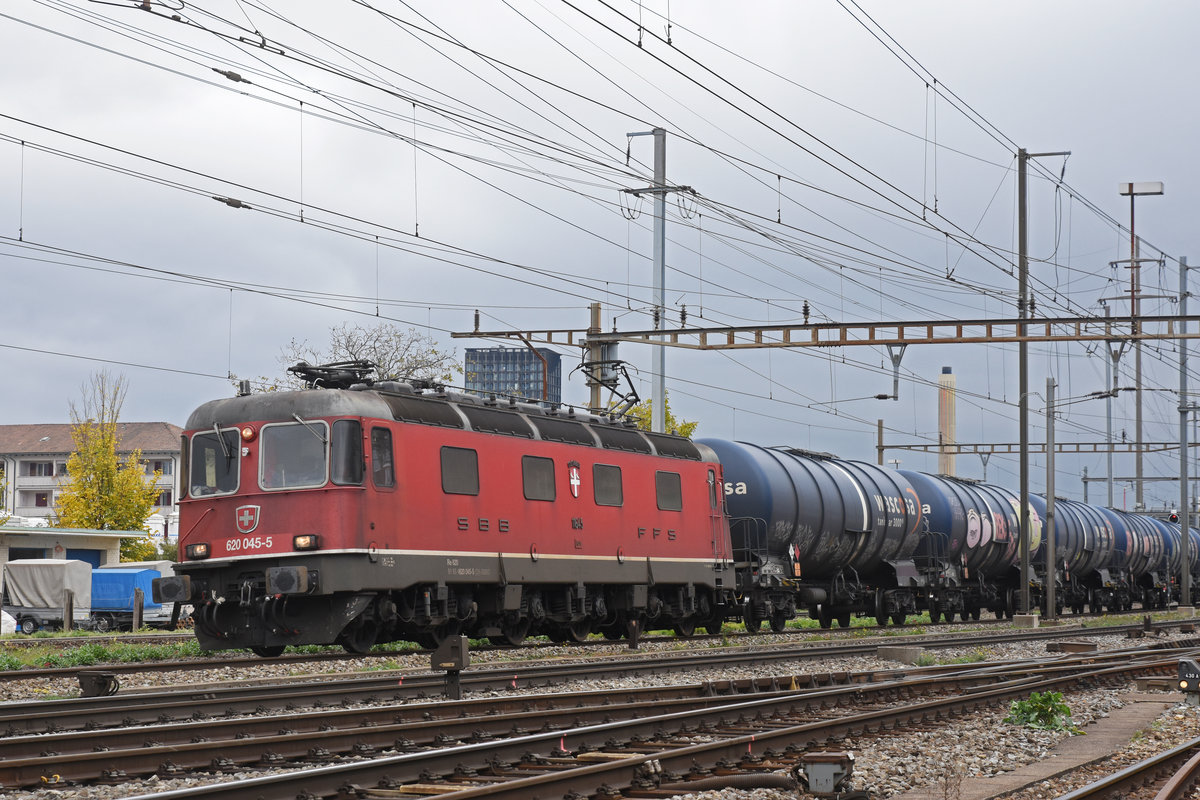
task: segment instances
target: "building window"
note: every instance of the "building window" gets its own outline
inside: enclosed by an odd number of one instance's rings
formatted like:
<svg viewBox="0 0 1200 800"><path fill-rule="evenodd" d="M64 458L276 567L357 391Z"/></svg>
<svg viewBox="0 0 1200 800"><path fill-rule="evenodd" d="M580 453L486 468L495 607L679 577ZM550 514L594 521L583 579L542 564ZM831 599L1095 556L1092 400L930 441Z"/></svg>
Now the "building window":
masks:
<svg viewBox="0 0 1200 800"><path fill-rule="evenodd" d="M594 498L597 505L612 506L623 506L623 496L621 468L617 466L598 464L594 464L593 469Z"/></svg>
<svg viewBox="0 0 1200 800"><path fill-rule="evenodd" d="M680 474L672 472L657 471L655 477L657 504L658 510L681 511L682 507L681 478Z"/></svg>
<svg viewBox="0 0 1200 800"><path fill-rule="evenodd" d="M522 456L522 470L525 499L551 501L555 500L554 463L552 459L532 456Z"/></svg>
<svg viewBox="0 0 1200 800"><path fill-rule="evenodd" d="M145 474L150 475L158 471L163 476L171 475L173 471L173 460L167 459L154 460L144 461Z"/></svg>
<svg viewBox="0 0 1200 800"><path fill-rule="evenodd" d="M34 492L34 506L40 508L48 508L50 504L51 493L47 492Z"/></svg>
<svg viewBox="0 0 1200 800"><path fill-rule="evenodd" d="M57 462L55 469L57 476L66 476L69 474L67 466L67 462Z"/></svg>
<svg viewBox="0 0 1200 800"><path fill-rule="evenodd" d="M159 507L169 507L173 505L173 494L171 490L166 490L159 494L155 501L155 505Z"/></svg>
<svg viewBox="0 0 1200 800"><path fill-rule="evenodd" d="M25 462L26 470L25 475L31 477L53 477L54 473L54 463L49 461L44 462L38 461L32 461L30 462Z"/></svg>
<svg viewBox="0 0 1200 800"><path fill-rule="evenodd" d="M443 491L447 493L478 496L479 492L478 456L476 450L444 446L441 450L441 474Z"/></svg>

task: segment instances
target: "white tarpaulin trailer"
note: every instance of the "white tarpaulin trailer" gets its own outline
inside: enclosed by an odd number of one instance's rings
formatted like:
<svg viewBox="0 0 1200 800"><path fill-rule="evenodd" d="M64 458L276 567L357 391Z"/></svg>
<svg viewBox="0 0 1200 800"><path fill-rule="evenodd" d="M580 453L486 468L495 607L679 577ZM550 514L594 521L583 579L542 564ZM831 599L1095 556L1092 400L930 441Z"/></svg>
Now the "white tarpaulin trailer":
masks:
<svg viewBox="0 0 1200 800"><path fill-rule="evenodd" d="M73 621L83 622L89 619L91 611L91 565L83 561L56 559L24 559L7 562L4 566L4 610L19 620L28 617L36 619L40 625L53 624L56 619L60 625L63 619L64 589L73 591Z"/></svg>

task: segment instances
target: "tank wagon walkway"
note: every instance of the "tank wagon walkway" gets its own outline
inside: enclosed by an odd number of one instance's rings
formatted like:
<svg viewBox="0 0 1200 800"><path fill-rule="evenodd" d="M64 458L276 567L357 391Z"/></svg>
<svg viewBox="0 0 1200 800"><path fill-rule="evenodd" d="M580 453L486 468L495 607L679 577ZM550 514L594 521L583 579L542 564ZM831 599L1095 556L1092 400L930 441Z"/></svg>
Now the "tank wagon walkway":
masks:
<svg viewBox="0 0 1200 800"><path fill-rule="evenodd" d="M1013 792L1108 756L1122 749L1138 731L1147 728L1165 711L1180 700L1178 696L1159 693L1137 693L1129 696L1127 704L1112 711L1110 715L1085 728L1086 736L1073 736L1063 740L1046 758L1012 771L985 778L965 778L957 795L960 800L986 800ZM890 800L944 800L943 788L936 783L891 796Z"/></svg>

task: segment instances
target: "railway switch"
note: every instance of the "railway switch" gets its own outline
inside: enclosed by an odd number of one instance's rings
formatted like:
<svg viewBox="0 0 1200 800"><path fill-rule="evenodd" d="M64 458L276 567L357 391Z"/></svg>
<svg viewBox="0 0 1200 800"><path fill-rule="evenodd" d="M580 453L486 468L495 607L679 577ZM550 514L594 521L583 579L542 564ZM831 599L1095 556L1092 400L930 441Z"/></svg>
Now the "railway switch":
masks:
<svg viewBox="0 0 1200 800"><path fill-rule="evenodd" d="M456 700L461 699L461 692L460 673L469 666L469 641L467 636L460 635L449 637L443 641L431 656L431 669L436 671L441 670L446 672L445 694L449 699Z"/></svg>
<svg viewBox="0 0 1200 800"><path fill-rule="evenodd" d="M1187 704L1193 706L1200 706L1200 664L1196 660L1184 658L1179 660L1178 675L1179 679L1178 684L1180 690L1184 692Z"/></svg>

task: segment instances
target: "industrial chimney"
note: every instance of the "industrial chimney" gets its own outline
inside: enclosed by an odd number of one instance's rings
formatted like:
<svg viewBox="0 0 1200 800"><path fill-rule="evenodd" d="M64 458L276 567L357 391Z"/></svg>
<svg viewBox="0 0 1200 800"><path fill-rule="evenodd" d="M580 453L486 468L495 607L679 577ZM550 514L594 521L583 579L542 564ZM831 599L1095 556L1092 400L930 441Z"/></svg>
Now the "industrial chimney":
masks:
<svg viewBox="0 0 1200 800"><path fill-rule="evenodd" d="M945 475L955 476L955 457L953 447L956 443L956 420L955 403L956 381L950 366L944 366L939 377L938 425L939 443L938 472Z"/></svg>

